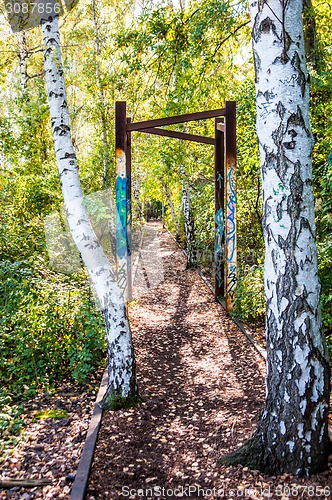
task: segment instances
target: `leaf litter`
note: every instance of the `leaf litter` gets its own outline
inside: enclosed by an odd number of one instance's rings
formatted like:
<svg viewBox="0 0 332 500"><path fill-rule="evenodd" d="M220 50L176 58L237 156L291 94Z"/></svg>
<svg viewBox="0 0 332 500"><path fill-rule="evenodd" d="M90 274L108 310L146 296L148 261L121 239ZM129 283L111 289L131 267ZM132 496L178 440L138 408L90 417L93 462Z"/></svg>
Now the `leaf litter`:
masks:
<svg viewBox="0 0 332 500"><path fill-rule="evenodd" d="M165 280L130 306L129 310L136 353L137 368L140 390L144 403L135 409L104 414L86 496L87 500L115 500L125 498L175 498L181 497L200 498L206 497L225 498L277 499L282 498L332 498L327 493L332 491L332 469L309 479L298 479L288 475L280 477L268 477L258 471L252 471L245 467L219 467L216 460L227 453L236 449L248 439L254 431L264 403L265 391L265 364L259 354L233 321L215 301L211 293L194 270L185 270L186 265L183 254L177 247L168 232L157 223L153 223L158 231L164 267Z"/></svg>

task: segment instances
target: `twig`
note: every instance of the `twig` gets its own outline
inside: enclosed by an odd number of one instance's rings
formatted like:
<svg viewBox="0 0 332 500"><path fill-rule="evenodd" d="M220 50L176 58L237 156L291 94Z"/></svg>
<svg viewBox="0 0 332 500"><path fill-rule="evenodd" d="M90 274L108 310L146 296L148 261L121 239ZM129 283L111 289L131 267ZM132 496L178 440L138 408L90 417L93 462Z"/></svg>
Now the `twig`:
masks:
<svg viewBox="0 0 332 500"><path fill-rule="evenodd" d="M29 479L21 478L17 479L5 478L4 479L0 479L0 487L3 488L21 487L25 487L32 488L36 486L43 486L51 484L53 482L50 480L45 478L39 479Z"/></svg>

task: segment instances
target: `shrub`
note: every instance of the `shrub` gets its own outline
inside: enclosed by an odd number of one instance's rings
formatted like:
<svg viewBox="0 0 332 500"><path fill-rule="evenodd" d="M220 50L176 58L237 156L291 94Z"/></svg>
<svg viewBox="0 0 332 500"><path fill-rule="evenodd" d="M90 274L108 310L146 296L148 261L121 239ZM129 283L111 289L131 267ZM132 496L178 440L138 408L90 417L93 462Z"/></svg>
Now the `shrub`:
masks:
<svg viewBox="0 0 332 500"><path fill-rule="evenodd" d="M255 322L262 321L265 316L264 280L264 270L262 264L252 265L253 266L244 265L242 269L240 267L237 288L237 292L234 311L234 315L247 322Z"/></svg>
<svg viewBox="0 0 332 500"><path fill-rule="evenodd" d="M0 361L0 382L7 392L18 397L32 393L41 388L54 386L57 381L69 376L80 382L84 381L86 374L101 362L105 356L105 339L102 315L93 306L86 280L81 276L68 278L49 271L41 261L34 262L24 261L15 263L7 262L0 263L0 293L2 300L0 307L0 347L2 355Z"/></svg>

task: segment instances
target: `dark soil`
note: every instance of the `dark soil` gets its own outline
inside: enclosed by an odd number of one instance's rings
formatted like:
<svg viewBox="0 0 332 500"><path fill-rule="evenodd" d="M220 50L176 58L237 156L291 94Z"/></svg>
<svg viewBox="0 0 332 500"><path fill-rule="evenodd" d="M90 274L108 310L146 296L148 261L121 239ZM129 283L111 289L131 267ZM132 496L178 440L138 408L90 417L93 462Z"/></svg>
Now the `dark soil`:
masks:
<svg viewBox="0 0 332 500"><path fill-rule="evenodd" d="M23 418L25 425L24 431L17 445L7 447L0 458L0 479L44 479L49 480L50 484L45 486L37 486L33 488L15 487L0 490L0 499L6 498L15 499L39 499L68 498L74 477L82 451L98 388L103 370L97 370L95 374L90 374L88 384L80 385L70 381L59 384L55 395L41 394L32 401L25 402ZM36 418L41 411L45 417L52 416L52 410L55 416L63 416L63 418Z"/></svg>
<svg viewBox="0 0 332 500"><path fill-rule="evenodd" d="M297 479L289 475L270 477L243 467L217 467L217 458L238 448L253 432L263 406L265 389L265 363L253 346L220 306L195 271L186 271L184 257L168 233L159 226L159 233L165 280L130 306L130 316L136 352L139 385L144 402L139 408L104 414L86 498L90 500L130 498L226 498L243 497L253 499L276 498L329 498L332 490L332 469L309 479Z"/></svg>

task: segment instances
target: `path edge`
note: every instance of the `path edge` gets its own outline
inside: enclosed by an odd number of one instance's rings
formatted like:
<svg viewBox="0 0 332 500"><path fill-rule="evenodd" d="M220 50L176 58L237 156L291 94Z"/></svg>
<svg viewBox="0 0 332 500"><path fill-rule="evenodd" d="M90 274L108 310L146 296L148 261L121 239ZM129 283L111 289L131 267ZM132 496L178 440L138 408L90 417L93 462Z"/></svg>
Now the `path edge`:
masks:
<svg viewBox="0 0 332 500"><path fill-rule="evenodd" d="M78 466L74 482L70 494L70 500L84 500L95 450L97 440L102 418L103 411L99 403L101 402L107 389L108 375L107 367L105 368L97 396L95 403L86 438L81 457Z"/></svg>

